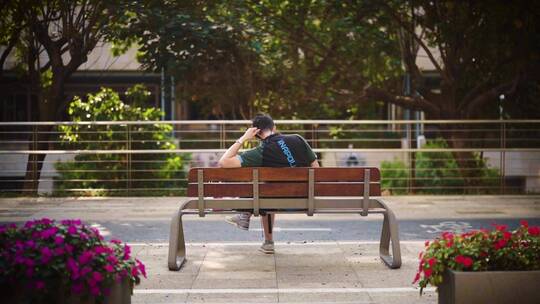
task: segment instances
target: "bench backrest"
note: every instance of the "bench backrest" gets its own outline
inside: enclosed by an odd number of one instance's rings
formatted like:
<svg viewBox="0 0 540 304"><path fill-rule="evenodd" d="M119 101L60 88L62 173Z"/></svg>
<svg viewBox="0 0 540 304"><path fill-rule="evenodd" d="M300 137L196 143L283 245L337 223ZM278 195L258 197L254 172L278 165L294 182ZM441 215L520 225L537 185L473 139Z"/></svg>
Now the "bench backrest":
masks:
<svg viewBox="0 0 540 304"><path fill-rule="evenodd" d="M232 169L218 168L193 168L189 171L188 186L188 197L198 197L200 188L204 197L254 197L254 188L258 193L258 197L265 198L287 197L292 198L308 198L310 189L309 185L311 178L313 196L366 196L380 196L380 171L374 167L336 168L327 167L323 168L276 168L261 167L257 168L236 168ZM202 187L198 184L200 179ZM368 185L367 189L363 188Z"/></svg>

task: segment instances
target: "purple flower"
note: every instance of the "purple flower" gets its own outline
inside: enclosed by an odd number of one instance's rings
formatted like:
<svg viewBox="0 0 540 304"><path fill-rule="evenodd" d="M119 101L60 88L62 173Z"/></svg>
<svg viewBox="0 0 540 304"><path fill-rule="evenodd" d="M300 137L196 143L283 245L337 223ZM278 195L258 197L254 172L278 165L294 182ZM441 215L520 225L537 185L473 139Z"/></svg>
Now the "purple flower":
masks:
<svg viewBox="0 0 540 304"><path fill-rule="evenodd" d="M32 240L29 240L25 242L25 246L29 248L33 248L32 249L36 247L36 243Z"/></svg>
<svg viewBox="0 0 540 304"><path fill-rule="evenodd" d="M117 258L113 255L111 255L107 257L107 261L112 264L117 264L118 262Z"/></svg>
<svg viewBox="0 0 540 304"><path fill-rule="evenodd" d="M78 283L74 283L71 289L72 292L76 294L81 294L83 291L84 287L82 283L80 282L76 282Z"/></svg>
<svg viewBox="0 0 540 304"><path fill-rule="evenodd" d="M99 272L95 271L92 274L92 278L97 282L99 282L103 280L103 276Z"/></svg>
<svg viewBox="0 0 540 304"><path fill-rule="evenodd" d="M107 272L111 273L115 271L115 270L113 266L109 264L107 264L107 266L106 264L104 268Z"/></svg>
<svg viewBox="0 0 540 304"><path fill-rule="evenodd" d="M45 288L45 282L41 281L37 281L35 287L36 285L36 289L41 290Z"/></svg>
<svg viewBox="0 0 540 304"><path fill-rule="evenodd" d="M25 273L26 277L30 278L32 277L34 273L34 269L33 268L29 268L27 269L26 269Z"/></svg>
<svg viewBox="0 0 540 304"><path fill-rule="evenodd" d="M98 296L100 293L100 291L98 287L96 286L92 286L90 289L90 293L94 296Z"/></svg>
<svg viewBox="0 0 540 304"><path fill-rule="evenodd" d="M78 260L79 264L83 265L88 263L92 258L93 257L93 253L90 251L85 251L80 255Z"/></svg>
<svg viewBox="0 0 540 304"><path fill-rule="evenodd" d="M77 232L77 228L74 226L69 226L68 229L68 233L71 234L76 234Z"/></svg>
<svg viewBox="0 0 540 304"><path fill-rule="evenodd" d="M67 262L67 267L68 269L71 273L71 278L73 279L77 279L79 276L79 267L77 263L74 259L70 257Z"/></svg>
<svg viewBox="0 0 540 304"><path fill-rule="evenodd" d="M52 227L47 229L43 231L42 231L40 236L42 239L46 239L52 236L56 235L57 231L58 233L58 228L56 227Z"/></svg>
<svg viewBox="0 0 540 304"><path fill-rule="evenodd" d="M31 267L35 266L35 262L32 259L28 258L24 260L24 265L29 268L33 268Z"/></svg>
<svg viewBox="0 0 540 304"><path fill-rule="evenodd" d="M54 254L57 256L65 254L65 252L64 248L55 248L54 250Z"/></svg>
<svg viewBox="0 0 540 304"><path fill-rule="evenodd" d="M124 248L124 255L123 259L126 260L130 259L130 255L131 251L130 247L127 245L125 245Z"/></svg>
<svg viewBox="0 0 540 304"><path fill-rule="evenodd" d="M83 267L80 273L81 276L84 276L92 271L92 269L90 267L86 266L84 267Z"/></svg>
<svg viewBox="0 0 540 304"><path fill-rule="evenodd" d="M140 272L146 279L147 276L146 275L145 266L140 260L136 259L137 266Z"/></svg>
<svg viewBox="0 0 540 304"><path fill-rule="evenodd" d="M71 254L71 252L72 254L74 249L72 245L68 244L66 244L65 247L66 251Z"/></svg>
<svg viewBox="0 0 540 304"><path fill-rule="evenodd" d="M47 247L43 247L41 250L41 260L43 264L45 264L49 262L53 254L53 252Z"/></svg>
<svg viewBox="0 0 540 304"><path fill-rule="evenodd" d="M56 245L60 245L64 243L64 238L60 236L56 236L55 239L55 243Z"/></svg>

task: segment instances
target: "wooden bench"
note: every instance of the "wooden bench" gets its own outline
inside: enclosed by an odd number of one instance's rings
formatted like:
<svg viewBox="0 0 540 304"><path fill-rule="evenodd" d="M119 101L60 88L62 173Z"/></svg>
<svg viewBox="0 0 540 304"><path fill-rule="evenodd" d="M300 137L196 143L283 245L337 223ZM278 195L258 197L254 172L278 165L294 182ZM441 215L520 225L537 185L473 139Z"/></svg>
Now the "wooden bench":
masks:
<svg viewBox="0 0 540 304"><path fill-rule="evenodd" d="M377 168L237 168L233 169L213 168L194 168L189 171L187 198L171 220L168 260L169 270L180 270L186 258L186 253L182 222L182 216L188 214L197 214L201 217L215 213L236 213L240 210L251 210L256 217L263 211L270 213L306 213L309 217L316 213L355 213L365 216L369 214L380 214L384 216L379 250L382 261L390 268L399 268L401 264L401 257L397 222L394 214L381 199L380 172ZM390 255L390 241L392 252Z"/></svg>

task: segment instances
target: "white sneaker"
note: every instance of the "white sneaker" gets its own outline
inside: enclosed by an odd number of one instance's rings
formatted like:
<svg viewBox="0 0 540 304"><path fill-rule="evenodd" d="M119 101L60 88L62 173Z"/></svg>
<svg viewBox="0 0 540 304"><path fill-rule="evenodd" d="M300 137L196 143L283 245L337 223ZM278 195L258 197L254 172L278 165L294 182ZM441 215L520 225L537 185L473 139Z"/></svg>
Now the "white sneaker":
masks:
<svg viewBox="0 0 540 304"><path fill-rule="evenodd" d="M234 225L238 228L247 231L249 228L249 226L251 215L250 213L241 213L233 216L227 217L225 219L227 223Z"/></svg>
<svg viewBox="0 0 540 304"><path fill-rule="evenodd" d="M259 251L260 251L266 254L273 254L274 252L274 242L272 241L265 241L259 249Z"/></svg>

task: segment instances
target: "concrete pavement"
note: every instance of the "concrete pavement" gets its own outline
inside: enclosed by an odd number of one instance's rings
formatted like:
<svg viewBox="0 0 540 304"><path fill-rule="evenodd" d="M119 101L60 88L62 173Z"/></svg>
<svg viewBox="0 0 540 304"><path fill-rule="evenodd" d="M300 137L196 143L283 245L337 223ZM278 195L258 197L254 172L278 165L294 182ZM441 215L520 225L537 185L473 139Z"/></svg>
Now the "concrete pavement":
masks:
<svg viewBox="0 0 540 304"><path fill-rule="evenodd" d="M378 236L380 232L380 216L360 217L356 215L322 215L311 217L300 215L281 216L275 227L282 229L276 233L276 255L266 255L257 251L261 238L258 224L252 224L252 231L242 232L224 224L222 216L185 217L188 261L180 272L170 272L166 267L168 222L181 198L0 198L0 222L23 222L32 218L80 218L102 230L109 237L117 237L132 244L134 253L147 265L148 278L135 288L133 303L337 303L437 303L437 295L431 288L422 298L411 283L418 266L417 255L423 247L423 240L433 238L443 230L464 230L490 225L491 221L516 225L523 217L535 224L540 224L540 196L394 196L386 199L400 221L403 267L392 271L382 264L378 256Z"/></svg>

